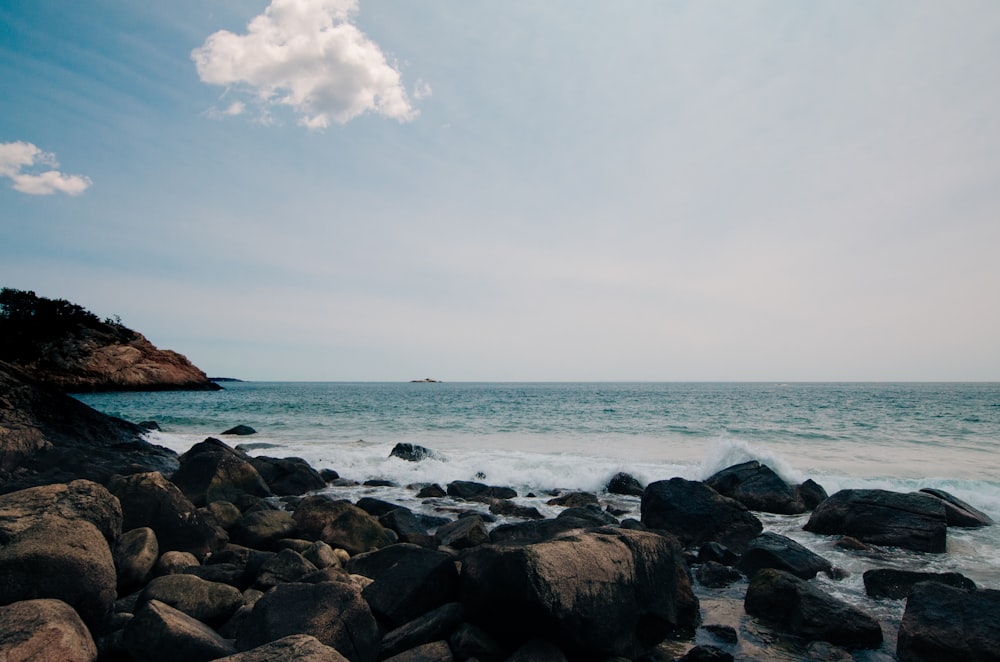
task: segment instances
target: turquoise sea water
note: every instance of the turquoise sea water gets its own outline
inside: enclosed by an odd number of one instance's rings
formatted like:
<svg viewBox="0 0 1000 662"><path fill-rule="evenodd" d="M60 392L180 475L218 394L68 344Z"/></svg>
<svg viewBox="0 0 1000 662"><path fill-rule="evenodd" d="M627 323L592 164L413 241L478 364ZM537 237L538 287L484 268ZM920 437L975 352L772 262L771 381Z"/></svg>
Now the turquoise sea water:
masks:
<svg viewBox="0 0 1000 662"><path fill-rule="evenodd" d="M628 471L645 483L677 476L700 480L731 464L755 458L767 463L792 484L811 477L832 493L844 488L879 488L903 491L932 487L948 490L1000 521L1000 383L941 384L749 383L226 383L223 392L91 393L77 397L100 411L136 422L155 419L163 430L150 434L150 440L182 453L198 441L243 423L259 431L248 437L223 437L229 444L250 444L250 453L302 457L318 468L331 468L351 480L389 479L399 487L334 488L339 498L374 496L438 515L459 503L417 500L408 484L473 480L516 487L519 501L553 517L560 509L546 505L548 491L559 488L599 491L602 501L639 518L639 499L603 494L603 486L616 471ZM977 529L949 529L947 554L923 554L888 548L864 555L838 549L835 536L818 536L801 530L808 517L758 514L767 529L792 537L846 571L847 578L835 581L822 575L816 578L830 592L881 618L887 642L881 651L859 654L856 659L879 660L878 654L892 655L904 601L873 600L864 595L862 572L875 567L963 572L981 587L1000 589L1000 525ZM743 584L720 592L699 588L706 621L730 619L752 646L755 624L741 612ZM435 456L415 464L388 456L396 442L415 442L434 450ZM769 659L803 659L793 654Z"/></svg>

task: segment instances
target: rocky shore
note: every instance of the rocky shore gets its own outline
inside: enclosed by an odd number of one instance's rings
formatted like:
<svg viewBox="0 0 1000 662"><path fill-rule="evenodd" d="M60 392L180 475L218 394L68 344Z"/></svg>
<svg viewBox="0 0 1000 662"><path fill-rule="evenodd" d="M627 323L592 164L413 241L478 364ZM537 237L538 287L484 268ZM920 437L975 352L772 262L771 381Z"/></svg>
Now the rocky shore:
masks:
<svg viewBox="0 0 1000 662"><path fill-rule="evenodd" d="M880 660L994 660L1000 657L1000 591L980 589L958 573L934 574L885 568L864 575L871 600L906 601L896 640L886 642L886 626L864 608L843 601L817 581L818 576L837 579L844 571L789 538L763 530L763 513L809 513L806 529L872 556L898 547L935 555L943 551L950 526L992 526L988 517L943 491L902 494L877 490L844 490L829 496L817 484L788 485L766 465L750 461L722 471L703 482L667 477L644 486L625 473L614 477L601 494L572 492L547 495L560 514L550 518L518 503L513 488L468 481L410 486L414 499L453 503L433 517L378 498L345 499L352 477L317 469L298 459L255 456L210 437L179 456L141 441L139 427L104 416L32 380L11 365L0 369L0 659L65 660L224 660L238 662L273 660L423 662L461 660ZM741 595L728 606L751 617L760 635L748 646L747 633L719 618L719 595ZM392 453L416 463L434 453L424 447L400 444ZM611 494L638 498L639 512L620 512L608 505Z"/></svg>

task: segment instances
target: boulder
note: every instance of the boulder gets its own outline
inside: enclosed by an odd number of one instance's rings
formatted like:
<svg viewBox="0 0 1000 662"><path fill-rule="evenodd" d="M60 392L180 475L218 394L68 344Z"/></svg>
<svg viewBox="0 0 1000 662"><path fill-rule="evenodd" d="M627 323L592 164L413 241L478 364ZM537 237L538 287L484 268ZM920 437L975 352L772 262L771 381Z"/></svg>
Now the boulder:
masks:
<svg viewBox="0 0 1000 662"><path fill-rule="evenodd" d="M877 648L882 644L883 637L880 625L874 618L849 604L827 594L812 584L787 572L768 568L759 571L751 578L744 604L747 613L770 623L781 630L808 640L820 640L851 648Z"/></svg>
<svg viewBox="0 0 1000 662"><path fill-rule="evenodd" d="M644 492L641 503L641 521L647 527L666 531L676 536L684 546L698 546L711 541L718 542L738 552L761 533L763 527L759 520L741 503L721 495L704 483L676 477L669 480L650 483Z"/></svg>
<svg viewBox="0 0 1000 662"><path fill-rule="evenodd" d="M263 564L253 586L264 592L278 584L299 581L305 576L318 570L316 566L299 553L291 549L284 549Z"/></svg>
<svg viewBox="0 0 1000 662"><path fill-rule="evenodd" d="M52 516L68 520L81 520L90 522L99 530L109 544L114 544L120 536L123 529L123 512L118 499L101 485L87 480L75 480L66 484L56 484L33 487L0 495L0 544L33 526L40 520Z"/></svg>
<svg viewBox="0 0 1000 662"><path fill-rule="evenodd" d="M534 507L523 506L510 500L498 499L493 501L490 505L489 511L496 515L526 519L537 520L546 518Z"/></svg>
<svg viewBox="0 0 1000 662"><path fill-rule="evenodd" d="M808 479L796 487L796 493L799 499L801 499L807 510L813 510L824 500L829 497L826 490L812 479Z"/></svg>
<svg viewBox="0 0 1000 662"><path fill-rule="evenodd" d="M420 488L417 494L417 498L423 499L432 498L440 498L446 496L447 492L440 485L436 484L425 485Z"/></svg>
<svg viewBox="0 0 1000 662"><path fill-rule="evenodd" d="M375 518L346 500L335 501L322 496L311 496L301 500L292 516L302 537L311 540L322 540L334 548L342 548L352 555L383 547L393 542L386 530Z"/></svg>
<svg viewBox="0 0 1000 662"><path fill-rule="evenodd" d="M733 662L734 658L731 654L717 647L709 645L696 645L681 657L677 659L677 662Z"/></svg>
<svg viewBox="0 0 1000 662"><path fill-rule="evenodd" d="M397 443L390 452L390 457L396 457L406 461L417 462L436 455L431 450L419 445L404 442L402 443Z"/></svg>
<svg viewBox="0 0 1000 662"><path fill-rule="evenodd" d="M743 577L742 573L735 568L713 561L708 561L698 567L695 575L699 583L704 586L712 588L722 588L742 579Z"/></svg>
<svg viewBox="0 0 1000 662"><path fill-rule="evenodd" d="M522 644L512 655L506 658L505 662L567 662L567 658L558 646L544 638L535 637Z"/></svg>
<svg viewBox="0 0 1000 662"><path fill-rule="evenodd" d="M187 662L205 662L236 653L230 642L203 623L170 606L153 599L142 607L124 629L123 638L124 645L133 657L144 662L174 662L181 659Z"/></svg>
<svg viewBox="0 0 1000 662"><path fill-rule="evenodd" d="M374 662L378 654L381 636L374 618L359 590L350 584L335 582L324 582L317 584L290 583L277 586L262 597L239 629L236 646L241 650L248 650L293 634L308 634L336 650L353 662Z"/></svg>
<svg viewBox="0 0 1000 662"><path fill-rule="evenodd" d="M303 459L296 457L278 458L260 456L250 458L250 461L273 493L280 496L295 496L322 489L326 487L326 482L320 474Z"/></svg>
<svg viewBox="0 0 1000 662"><path fill-rule="evenodd" d="M357 501L355 505L374 517L378 518L392 511L402 508L400 505L384 500L371 497L363 497Z"/></svg>
<svg viewBox="0 0 1000 662"><path fill-rule="evenodd" d="M728 566L737 566L740 557L723 545L715 542L707 542L699 547L697 555L697 562L704 563L711 561Z"/></svg>
<svg viewBox="0 0 1000 662"><path fill-rule="evenodd" d="M180 468L172 475L171 480L195 506L204 506L208 503L221 500L235 502L244 494L260 497L271 496L271 491L246 454L235 450L219 440L210 437L192 447L180 457Z"/></svg>
<svg viewBox="0 0 1000 662"><path fill-rule="evenodd" d="M136 604L137 610L154 600L174 608L200 621L214 625L222 624L232 616L244 603L243 595L238 589L228 584L208 581L190 574L175 574L155 578L142 590Z"/></svg>
<svg viewBox="0 0 1000 662"><path fill-rule="evenodd" d="M447 485L447 495L452 497L470 501L474 501L489 502L493 499L504 499L515 498L517 495L516 491L509 487L491 486L476 482L470 481L453 481Z"/></svg>
<svg viewBox="0 0 1000 662"><path fill-rule="evenodd" d="M597 506L593 504L585 507L570 507L560 512L556 519L565 518L570 518L578 520L586 520L591 522L593 527L597 527L609 525L615 526L620 523L614 516L607 512L603 511Z"/></svg>
<svg viewBox="0 0 1000 662"><path fill-rule="evenodd" d="M53 599L35 599L23 601L0 607L0 660L34 662L93 662L97 657L98 651L89 631L77 613L67 603Z"/></svg>
<svg viewBox="0 0 1000 662"><path fill-rule="evenodd" d="M228 531L240 520L242 514L236 505L227 501L214 501L206 505L205 510L213 517L220 526Z"/></svg>
<svg viewBox="0 0 1000 662"><path fill-rule="evenodd" d="M866 543L884 546L895 546L916 551L943 553L946 549L946 533L947 525L944 502L927 494L915 493L903 493L874 489L850 489L840 491L825 500L814 510L804 529L813 533L847 535Z"/></svg>
<svg viewBox="0 0 1000 662"><path fill-rule="evenodd" d="M188 570L188 568L201 565L194 555L189 552L174 551L163 552L155 564L153 574L159 576L182 573Z"/></svg>
<svg viewBox="0 0 1000 662"><path fill-rule="evenodd" d="M313 564L316 568L321 569L328 567L340 567L341 561L335 550L329 545L321 541L315 541L310 544L308 548L301 552L304 558Z"/></svg>
<svg viewBox="0 0 1000 662"><path fill-rule="evenodd" d="M423 645L385 659L383 662L453 662L454 658L450 647L447 641L438 641Z"/></svg>
<svg viewBox="0 0 1000 662"><path fill-rule="evenodd" d="M936 582L960 589L973 590L977 588L974 582L957 572L936 573L888 569L873 569L864 572L863 581L867 595L876 598L902 599L906 598L913 586L920 582L929 581Z"/></svg>
<svg viewBox="0 0 1000 662"><path fill-rule="evenodd" d="M409 622L390 631L383 636L380 647L379 659L383 659L421 645L444 639L461 623L465 615L464 609L460 603L452 602L436 608Z"/></svg>
<svg viewBox="0 0 1000 662"><path fill-rule="evenodd" d="M914 585L907 599L905 611L900 625L897 643L897 654L900 662L927 662L945 660L1000 661L1000 590L967 590L949 586L936 582L924 582Z"/></svg>
<svg viewBox="0 0 1000 662"><path fill-rule="evenodd" d="M398 507L378 517L378 521L386 528L395 532L401 542L406 542L428 547L437 546L434 537L428 533L428 529L423 520L407 508ZM510 503L505 501L502 503Z"/></svg>
<svg viewBox="0 0 1000 662"><path fill-rule="evenodd" d="M500 525L489 532L489 541L495 544L528 544L541 542L557 538L570 532L595 528L594 520L574 517L559 517L557 518L529 521Z"/></svg>
<svg viewBox="0 0 1000 662"><path fill-rule="evenodd" d="M466 549L477 546L489 541L489 534L482 518L477 515L466 517L461 517L454 521L439 527L435 534L438 544L456 549Z"/></svg>
<svg viewBox="0 0 1000 662"><path fill-rule="evenodd" d="M362 594L376 616L388 624L390 628L396 628L443 604L457 600L459 579L454 557L447 553L423 548L415 545L402 543L352 557L344 567L349 572L375 580L363 590Z"/></svg>
<svg viewBox="0 0 1000 662"><path fill-rule="evenodd" d="M811 579L819 572L831 570L833 565L826 559L818 555L791 539L773 532L765 532L753 540L744 552L739 563L739 569L751 578L761 568L774 568L788 572L802 579Z"/></svg>
<svg viewBox="0 0 1000 662"><path fill-rule="evenodd" d="M126 532L119 540L113 549L113 559L117 574L117 585L118 593L123 595L131 592L144 585L151 576L156 563L159 558L159 546L154 531L148 527L140 527Z"/></svg>
<svg viewBox="0 0 1000 662"><path fill-rule="evenodd" d="M58 599L73 607L91 630L99 629L112 610L115 600L116 573L110 548L104 536L91 522L82 519L70 520L54 515L43 515L30 527L9 538L0 549L0 605L41 598Z"/></svg>
<svg viewBox="0 0 1000 662"><path fill-rule="evenodd" d="M228 535L223 529L200 513L178 487L156 472L150 472L116 477L109 483L109 489L120 501L123 513L123 526L125 530L148 526L155 531L161 552L176 550L190 552L199 559L224 547L228 540Z"/></svg>
<svg viewBox="0 0 1000 662"><path fill-rule="evenodd" d="M582 508L591 505L598 505L598 500L595 494L587 492L570 492L548 500L546 504L552 506L561 506L567 508Z"/></svg>
<svg viewBox="0 0 1000 662"><path fill-rule="evenodd" d="M619 472L610 479L606 486L606 491L610 493L622 495L637 496L641 497L645 487L634 477L627 473Z"/></svg>
<svg viewBox="0 0 1000 662"><path fill-rule="evenodd" d="M216 662L281 662L294 660L296 662L349 662L346 658L334 649L321 643L312 635L298 634L288 636L260 646L248 651L218 659Z"/></svg>
<svg viewBox="0 0 1000 662"><path fill-rule="evenodd" d="M755 460L751 460L722 470L705 480L706 484L721 494L734 499L752 510L782 514L798 514L806 511L806 505L798 496L793 488L789 485L769 467Z"/></svg>
<svg viewBox="0 0 1000 662"><path fill-rule="evenodd" d="M506 657L504 647L494 637L484 630L471 623L461 623L452 633L447 640L455 656L460 660L481 660L485 662L498 662Z"/></svg>
<svg viewBox="0 0 1000 662"><path fill-rule="evenodd" d="M297 525L291 514L282 510L259 510L246 513L232 528L230 532L230 539L236 544L260 550L271 550L279 540L287 538L296 531Z"/></svg>
<svg viewBox="0 0 1000 662"><path fill-rule="evenodd" d="M653 533L608 528L521 547L484 545L471 550L462 557L461 598L470 620L497 635L542 636L558 644L571 658L585 653L585 657L620 656L634 658L672 634L693 629L700 614L677 540Z"/></svg>
<svg viewBox="0 0 1000 662"><path fill-rule="evenodd" d="M964 501L943 490L928 488L922 488L919 492L935 497L945 503L947 525L966 528L976 528L994 524L992 518Z"/></svg>
<svg viewBox="0 0 1000 662"><path fill-rule="evenodd" d="M256 430L250 426L243 424L241 424L228 429L220 434L222 435L245 436L256 434Z"/></svg>

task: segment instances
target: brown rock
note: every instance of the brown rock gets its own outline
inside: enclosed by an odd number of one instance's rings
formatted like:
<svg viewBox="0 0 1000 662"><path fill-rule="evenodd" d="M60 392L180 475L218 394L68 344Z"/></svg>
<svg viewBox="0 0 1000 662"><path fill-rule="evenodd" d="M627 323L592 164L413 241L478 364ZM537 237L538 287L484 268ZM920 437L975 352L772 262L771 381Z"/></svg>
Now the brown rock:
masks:
<svg viewBox="0 0 1000 662"><path fill-rule="evenodd" d="M219 625L233 615L245 603L240 590L227 584L209 581L189 574L175 574L155 578L143 589L137 601L137 609L154 600L164 603L202 622Z"/></svg>
<svg viewBox="0 0 1000 662"><path fill-rule="evenodd" d="M123 643L134 658L146 662L205 662L236 653L230 642L203 623L164 603L153 600L137 611L134 617L125 628L123 635Z"/></svg>
<svg viewBox="0 0 1000 662"><path fill-rule="evenodd" d="M76 612L63 601L52 599L37 599L18 602L0 608L0 659L7 661L56 662L94 662L98 652L90 633Z"/></svg>
<svg viewBox="0 0 1000 662"><path fill-rule="evenodd" d="M151 575L159 556L159 547L155 534L150 527L142 527L125 532L113 549L113 556L118 578L118 592L123 595L129 593L145 584Z"/></svg>
<svg viewBox="0 0 1000 662"><path fill-rule="evenodd" d="M216 439L210 437L192 447L180 457L180 468L172 475L171 480L192 503L199 507L220 500L234 502L247 494L260 497L271 496L271 491L247 456Z"/></svg>
<svg viewBox="0 0 1000 662"><path fill-rule="evenodd" d="M296 662L348 662L348 659L332 648L323 644L312 635L298 634L288 636L260 646L251 650L222 658L215 662L281 662L294 660Z"/></svg>

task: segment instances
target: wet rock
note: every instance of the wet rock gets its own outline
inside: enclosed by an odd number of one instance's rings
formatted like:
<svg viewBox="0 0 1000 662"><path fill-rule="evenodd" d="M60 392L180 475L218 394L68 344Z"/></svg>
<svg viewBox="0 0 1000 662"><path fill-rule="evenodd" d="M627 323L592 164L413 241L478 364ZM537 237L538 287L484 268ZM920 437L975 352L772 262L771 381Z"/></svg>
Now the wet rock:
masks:
<svg viewBox="0 0 1000 662"><path fill-rule="evenodd" d="M708 632L714 637L720 641L730 644L735 644L738 640L738 636L736 630L732 626L719 624L707 624L700 627Z"/></svg>
<svg viewBox="0 0 1000 662"><path fill-rule="evenodd" d="M376 551L353 556L344 567L349 573L362 575L375 580L361 592L375 615L394 628L402 625L435 608L458 599L458 574L454 558L450 554L409 544L396 544Z"/></svg>
<svg viewBox="0 0 1000 662"><path fill-rule="evenodd" d="M711 588L722 588L742 579L743 577L742 573L735 568L712 561L709 561L699 566L695 574L698 582L704 586Z"/></svg>
<svg viewBox="0 0 1000 662"><path fill-rule="evenodd" d="M74 609L61 600L49 599L32 599L0 607L0 659L7 661L44 662L92 662L97 658L98 651L89 631Z"/></svg>
<svg viewBox="0 0 1000 662"><path fill-rule="evenodd" d="M423 645L388 658L383 662L450 662L454 659L449 644L445 641L438 641Z"/></svg>
<svg viewBox="0 0 1000 662"><path fill-rule="evenodd" d="M751 460L719 471L704 482L721 494L734 499L752 510L782 514L797 514L807 511L804 502L797 496L796 491L782 479L769 467L755 460Z"/></svg>
<svg viewBox="0 0 1000 662"><path fill-rule="evenodd" d="M228 535L223 529L200 513L178 487L156 472L149 472L124 476L116 476L109 485L109 489L120 501L124 518L123 526L126 530L148 526L155 531L161 552L176 550L190 552L199 559L224 547L228 540Z"/></svg>
<svg viewBox="0 0 1000 662"><path fill-rule="evenodd" d="M782 630L808 640L819 640L853 648L877 648L881 645L883 637L880 625L875 619L857 608L827 594L814 585L787 572L769 568L758 571L751 579L746 595L744 605L746 612L770 623Z"/></svg>
<svg viewBox="0 0 1000 662"><path fill-rule="evenodd" d="M610 479L605 488L607 492L620 495L639 496L641 497L645 487L634 477L627 473L619 472Z"/></svg>
<svg viewBox="0 0 1000 662"><path fill-rule="evenodd" d="M319 570L316 566L294 550L288 549L283 549L276 555L264 563L258 575L254 586L262 591L266 591L278 584L299 581L305 576Z"/></svg>
<svg viewBox="0 0 1000 662"><path fill-rule="evenodd" d="M180 467L170 479L191 502L198 506L221 500L234 502L245 494L261 497L271 496L271 491L246 454L235 450L219 440L210 437L197 444L180 456Z"/></svg>
<svg viewBox="0 0 1000 662"><path fill-rule="evenodd" d="M110 548L104 536L90 521L65 519L56 515L42 515L32 526L7 539L0 549L0 604L8 604L30 599L49 598L61 600L74 608L90 629L99 629L113 608L116 595L115 589L117 578Z"/></svg>
<svg viewBox="0 0 1000 662"><path fill-rule="evenodd" d="M297 530L297 524L290 513L280 510L261 510L245 514L232 528L230 534L231 539L234 543L255 549L266 550L272 549L278 541L291 535Z"/></svg>
<svg viewBox="0 0 1000 662"><path fill-rule="evenodd" d="M378 654L381 637L376 622L359 590L349 584L336 582L326 582L317 584L290 583L277 586L257 602L249 616L240 628L236 643L239 650L248 650L293 634L308 634L336 650L353 662L374 662Z"/></svg>
<svg viewBox="0 0 1000 662"><path fill-rule="evenodd" d="M386 633L382 639L380 648L379 659L389 657L424 644L445 639L464 619L465 612L460 603L452 602L427 612L419 617Z"/></svg>
<svg viewBox="0 0 1000 662"><path fill-rule="evenodd" d="M535 520L544 519L545 516L540 513L537 508L520 505L509 500L498 499L493 501L490 505L489 511L496 515Z"/></svg>
<svg viewBox="0 0 1000 662"><path fill-rule="evenodd" d="M824 501L814 511L803 529L820 534L839 534L851 536L866 543L885 546L896 546L916 551L943 553L946 548L946 519L944 502L927 494L893 492L875 489L841 490Z"/></svg>
<svg viewBox="0 0 1000 662"><path fill-rule="evenodd" d="M934 582L923 582L915 585L908 596L905 610L900 626L897 643L897 654L900 662L936 662L942 660L1000 660L1000 590L965 590Z"/></svg>
<svg viewBox="0 0 1000 662"><path fill-rule="evenodd" d="M434 457L433 451L422 446L410 443L397 443L390 452L390 457L396 457L408 461L417 462L430 457Z"/></svg>
<svg viewBox="0 0 1000 662"><path fill-rule="evenodd" d="M489 486L482 483L467 481L453 481L447 485L447 495L456 498L463 499L469 501L476 501L489 502L493 499L506 499L515 498L517 495L516 491L509 487L493 486Z"/></svg>
<svg viewBox="0 0 1000 662"><path fill-rule="evenodd" d="M320 473L315 470L303 459L297 457L277 458L260 456L250 458L251 463L274 494L281 496L301 495L311 491L322 489L326 487L326 482Z"/></svg>
<svg viewBox="0 0 1000 662"><path fill-rule="evenodd" d="M142 591L135 606L140 609L151 601L156 600L182 612L200 621L211 624L221 624L231 617L244 603L242 592L230 585L205 580L190 574L174 574L153 579Z"/></svg>
<svg viewBox="0 0 1000 662"><path fill-rule="evenodd" d="M152 600L140 609L126 627L123 634L123 643L134 659L152 662L174 662L181 659L187 662L205 662L236 653L230 642L203 623L164 603Z"/></svg>
<svg viewBox="0 0 1000 662"><path fill-rule="evenodd" d="M369 551L392 544L393 540L382 525L373 517L353 504L344 500L336 501L320 496L310 496L302 500L292 515L302 537L312 540L321 540L334 548L342 548L352 555Z"/></svg>
<svg viewBox="0 0 1000 662"><path fill-rule="evenodd" d="M398 507L382 515L378 519L379 523L396 533L400 541L420 545L426 547L435 547L436 543L434 536L430 535L427 527L422 520L407 508Z"/></svg>
<svg viewBox="0 0 1000 662"><path fill-rule="evenodd" d="M610 525L615 527L620 523L616 518L609 513L602 511L598 506L593 505L585 507L569 507L560 512L556 519L565 518L571 518L577 520L586 520L591 522L593 527L598 527Z"/></svg>
<svg viewBox="0 0 1000 662"><path fill-rule="evenodd" d="M438 544L456 549L466 549L477 546L489 541L489 534L481 517L477 515L462 517L438 528L435 534Z"/></svg>
<svg viewBox="0 0 1000 662"><path fill-rule="evenodd" d="M796 493L798 497L805 505L807 510L813 510L823 501L828 497L826 490L812 479L808 479L796 487Z"/></svg>
<svg viewBox="0 0 1000 662"><path fill-rule="evenodd" d="M499 525L489 532L489 541L496 544L528 544L541 542L557 538L569 532L596 528L592 519L583 519L572 517L555 518Z"/></svg>
<svg viewBox="0 0 1000 662"><path fill-rule="evenodd" d="M893 569L875 569L864 572L863 577L866 593L871 597L880 598L901 599L906 598L913 586L919 582L931 581L962 589L972 590L977 588L974 582L957 572L937 573L910 571Z"/></svg>
<svg viewBox="0 0 1000 662"><path fill-rule="evenodd" d="M694 647L677 660L677 662L733 662L734 658L731 654L717 647L709 645L699 645Z"/></svg>
<svg viewBox="0 0 1000 662"><path fill-rule="evenodd" d="M447 492L438 484L433 484L421 487L417 494L417 498L425 499L428 498L440 498L446 496Z"/></svg>
<svg viewBox="0 0 1000 662"><path fill-rule="evenodd" d="M142 586L147 582L159 557L159 547L155 534L151 528L143 527L125 532L113 548L113 559L118 578L117 585L118 593L123 594L129 593Z"/></svg>
<svg viewBox="0 0 1000 662"><path fill-rule="evenodd" d="M711 541L718 542L739 551L762 532L762 524L743 504L721 495L704 483L677 478L651 483L644 492L641 504L641 522L648 527L666 531L676 536L684 546L698 546Z"/></svg>
<svg viewBox="0 0 1000 662"><path fill-rule="evenodd" d="M697 562L702 563L713 561L728 566L735 566L739 561L739 556L735 554L725 546L715 542L707 542L699 548L697 556Z"/></svg>
<svg viewBox="0 0 1000 662"><path fill-rule="evenodd" d="M320 475L327 484L335 481L340 479L340 476L338 472L332 469L324 468L319 471Z"/></svg>
<svg viewBox="0 0 1000 662"><path fill-rule="evenodd" d="M598 505L598 500L595 494L587 492L570 492L548 500L546 504L552 506L560 506L568 508L582 508L591 505Z"/></svg>
<svg viewBox="0 0 1000 662"><path fill-rule="evenodd" d="M363 497L357 501L355 505L374 517L378 518L390 512L402 508L399 505L394 503L372 497Z"/></svg>
<svg viewBox="0 0 1000 662"><path fill-rule="evenodd" d="M922 488L919 492L935 497L945 503L947 525L966 528L976 528L993 524L992 518L962 500L943 490L928 488Z"/></svg>
<svg viewBox="0 0 1000 662"><path fill-rule="evenodd" d="M256 434L257 430L247 425L241 424L228 429L220 434L225 435L246 436Z"/></svg>
<svg viewBox="0 0 1000 662"><path fill-rule="evenodd" d="M739 568L750 578L761 568L774 568L788 572L802 579L812 579L818 572L829 571L833 566L828 560L818 555L791 539L772 532L765 532L752 541L741 557Z"/></svg>
<svg viewBox="0 0 1000 662"><path fill-rule="evenodd" d="M293 660L297 662L349 662L346 658L334 649L321 643L313 636L301 634L284 637L245 652L221 658L215 662L280 662Z"/></svg>
<svg viewBox="0 0 1000 662"><path fill-rule="evenodd" d="M472 621L481 624L502 639L506 634L543 636L554 641L571 657L585 651L587 657L620 655L633 658L677 631L693 628L698 618L698 607L677 542L673 538L651 533L608 528L521 547L486 545L470 550L462 556L461 597Z"/></svg>

